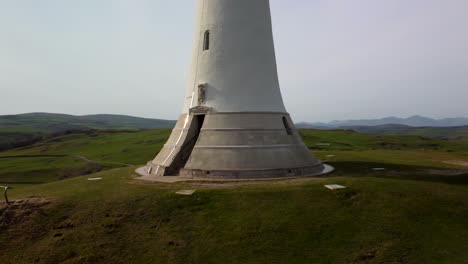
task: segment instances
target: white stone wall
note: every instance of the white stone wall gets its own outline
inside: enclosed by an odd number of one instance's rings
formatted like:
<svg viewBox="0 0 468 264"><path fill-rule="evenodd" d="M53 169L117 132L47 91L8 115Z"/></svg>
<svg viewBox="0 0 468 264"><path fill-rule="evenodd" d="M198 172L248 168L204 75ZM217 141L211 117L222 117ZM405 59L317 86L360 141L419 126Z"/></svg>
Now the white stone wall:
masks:
<svg viewBox="0 0 468 264"><path fill-rule="evenodd" d="M199 84L206 84L206 97L201 106L211 107L215 112L286 112L281 95L278 79L273 39L269 0L197 0L197 20L192 62L183 112L187 113L191 107L200 106L197 93ZM203 52L204 33L208 30L210 31L210 49Z"/></svg>

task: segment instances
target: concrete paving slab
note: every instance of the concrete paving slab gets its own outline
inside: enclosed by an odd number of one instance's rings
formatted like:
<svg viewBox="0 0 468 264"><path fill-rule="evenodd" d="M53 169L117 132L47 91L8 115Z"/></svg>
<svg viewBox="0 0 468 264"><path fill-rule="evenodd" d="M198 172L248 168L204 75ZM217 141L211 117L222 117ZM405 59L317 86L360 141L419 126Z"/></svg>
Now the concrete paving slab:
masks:
<svg viewBox="0 0 468 264"><path fill-rule="evenodd" d="M346 187L341 185L335 184L331 184L329 185L324 185L325 188L332 190L343 189L348 188Z"/></svg>
<svg viewBox="0 0 468 264"><path fill-rule="evenodd" d="M181 191L177 191L176 194L189 196L193 195L196 191L197 190L179 190Z"/></svg>

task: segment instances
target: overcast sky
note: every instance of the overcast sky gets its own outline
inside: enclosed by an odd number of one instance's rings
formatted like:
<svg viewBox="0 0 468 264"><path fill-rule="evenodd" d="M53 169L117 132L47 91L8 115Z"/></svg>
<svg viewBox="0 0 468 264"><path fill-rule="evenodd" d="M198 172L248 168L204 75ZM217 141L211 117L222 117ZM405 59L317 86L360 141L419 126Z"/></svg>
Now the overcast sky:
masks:
<svg viewBox="0 0 468 264"><path fill-rule="evenodd" d="M295 121L328 121L336 119L377 118L388 116L405 117L416 114L438 118L461 116L468 117L468 0L271 0L276 50L281 87L286 106ZM30 112L48 112L78 114L110 113L169 119L176 119L181 112L190 61L194 27L195 0L0 0L0 115Z"/></svg>

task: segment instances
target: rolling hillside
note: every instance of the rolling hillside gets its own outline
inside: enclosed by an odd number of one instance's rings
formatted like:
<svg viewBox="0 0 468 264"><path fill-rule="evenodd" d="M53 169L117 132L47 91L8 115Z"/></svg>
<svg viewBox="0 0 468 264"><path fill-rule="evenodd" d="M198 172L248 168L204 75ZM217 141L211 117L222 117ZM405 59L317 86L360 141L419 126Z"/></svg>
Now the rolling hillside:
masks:
<svg viewBox="0 0 468 264"><path fill-rule="evenodd" d="M375 134L386 135L412 135L424 137L428 138L439 139L451 140L456 139L468 139L468 126L454 127L411 127L403 125L383 125L379 126L362 126L342 127L342 129L350 129L356 131L360 133Z"/></svg>
<svg viewBox="0 0 468 264"><path fill-rule="evenodd" d="M160 128L171 128L175 125L175 121L167 120L141 118L121 115L98 115L76 116L60 114L40 113L32 113L16 115L0 116L0 150L10 149L29 145L41 141L44 137L48 138L73 131L104 130L140 130Z"/></svg>
<svg viewBox="0 0 468 264"><path fill-rule="evenodd" d="M172 128L176 121L155 119L149 119L118 115L99 115L77 116L60 114L38 113L31 113L18 115L0 116L0 150L12 149L29 145L40 141L44 139L50 138L79 131L100 130L143 130L159 128ZM436 139L468 139L468 126L456 127L412 127L404 125L393 125L359 126L341 126L334 129L354 130L358 132L363 133L386 135L413 135ZM329 125L323 126L305 123L299 123L298 128L305 128L331 129ZM460 119L446 119L444 122L448 124L454 124L464 121ZM373 122L374 123L385 122L393 120L388 118ZM339 122L339 124L344 124L347 122Z"/></svg>
<svg viewBox="0 0 468 264"><path fill-rule="evenodd" d="M0 130L21 131L29 132L31 131L48 133L53 132L69 130L87 130L91 129L110 130L135 130L161 128L169 128L174 126L175 121L170 120L152 119L142 118L120 115L97 115L77 116L61 114L39 113L31 113L27 114L0 116Z"/></svg>
<svg viewBox="0 0 468 264"><path fill-rule="evenodd" d="M90 131L65 135L41 141L33 145L13 150L0 152L0 184L20 186L20 185L39 184L68 178L117 167L121 167L125 164L143 164L154 157L162 147L169 135L171 129L158 129L156 130L134 132ZM9 156L20 156L23 158L4 158ZM79 157L83 157L96 162L88 162Z"/></svg>
<svg viewBox="0 0 468 264"><path fill-rule="evenodd" d="M468 126L468 118L464 118L460 117L456 118L451 118L435 119L422 116L415 115L407 118L389 117L378 119L368 119L346 120L337 120L326 123L311 123L303 122L298 124L299 127L304 128L335 128L344 127L367 126L397 125L401 125L415 127L445 127Z"/></svg>
<svg viewBox="0 0 468 264"><path fill-rule="evenodd" d="M452 140L463 139L468 139L468 126L452 127L412 127L404 125L392 124L387 125L365 126L346 126L334 128L332 129L340 130L352 130L361 133L369 134L386 135L411 135L434 139ZM327 131L333 128L323 127L318 127L303 125L299 125L299 127L306 128L310 128L323 130Z"/></svg>
<svg viewBox="0 0 468 264"><path fill-rule="evenodd" d="M135 165L144 164L153 158L169 137L171 129L155 129L157 130L116 132L110 131L89 131L65 135L41 141L33 145L12 150L0 152L0 184L14 185L18 187L25 185L50 182L122 166L129 164ZM404 170L424 172L427 168L446 169L454 168L463 169L468 167L447 163L449 161L468 161L468 141L458 140L451 141L426 139L418 136L386 136L361 134L353 131L331 130L327 131L317 130L299 130L305 143L321 159L333 162L338 169L342 167L349 172L354 171L362 173L369 169L362 168L362 164L369 166L403 166ZM78 157L83 157L96 162L92 163L88 162ZM19 158L1 158L14 156Z"/></svg>

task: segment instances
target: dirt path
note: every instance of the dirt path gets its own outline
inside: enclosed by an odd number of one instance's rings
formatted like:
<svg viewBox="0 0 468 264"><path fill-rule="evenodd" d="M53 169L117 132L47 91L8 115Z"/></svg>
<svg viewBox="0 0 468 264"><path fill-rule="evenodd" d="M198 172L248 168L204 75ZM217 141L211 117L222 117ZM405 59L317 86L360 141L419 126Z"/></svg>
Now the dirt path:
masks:
<svg viewBox="0 0 468 264"><path fill-rule="evenodd" d="M41 197L38 196L34 197L30 197L22 199L12 200L10 206L3 202L0 202L0 227L4 228L12 225L21 223L31 218L31 215L37 213L45 206L51 203L53 201L46 197Z"/></svg>

